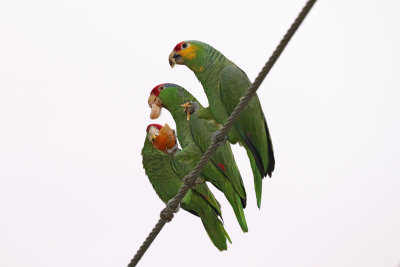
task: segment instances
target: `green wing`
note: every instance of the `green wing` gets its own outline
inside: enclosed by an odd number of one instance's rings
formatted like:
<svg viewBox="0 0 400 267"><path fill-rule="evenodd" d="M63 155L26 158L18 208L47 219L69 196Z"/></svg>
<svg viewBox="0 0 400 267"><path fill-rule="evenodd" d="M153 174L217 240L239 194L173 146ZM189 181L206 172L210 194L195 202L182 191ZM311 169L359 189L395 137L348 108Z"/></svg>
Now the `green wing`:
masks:
<svg viewBox="0 0 400 267"><path fill-rule="evenodd" d="M181 202L181 208L195 215L200 217L206 231L211 240L219 250L226 250L227 248L226 240L231 242L230 238L218 217L221 217L220 205L204 183L198 186L199 190L189 190ZM143 166L148 177L156 192L165 203L175 195L183 184L181 180L182 176L176 170L172 165L173 155L164 153L155 149L146 137L143 149L142 148ZM182 164L179 168L183 171L189 169Z"/></svg>
<svg viewBox="0 0 400 267"><path fill-rule="evenodd" d="M173 158L172 163L173 169L178 175L182 179L193 170L199 159L199 153L196 152L197 146L192 145L191 147L190 145L182 150L177 152ZM199 193L215 210L220 217L222 213L221 211L221 207L219 203L206 184L205 182L201 184L197 184L195 192ZM206 180L201 174L200 179Z"/></svg>
<svg viewBox="0 0 400 267"><path fill-rule="evenodd" d="M246 144L251 151L262 176L269 174L270 176L274 169L275 161L271 139L266 121L257 94L252 99L244 112L236 123L235 127L242 139L241 141L242 145ZM245 73L235 65L229 65L222 70L219 81L219 90L222 103L230 115L251 83Z"/></svg>
<svg viewBox="0 0 400 267"><path fill-rule="evenodd" d="M230 181L241 198L245 200L246 198L246 194L242 179L239 170L237 166L232 152L229 143L227 143L224 145L219 147L216 152L213 156L211 160L217 167ZM212 139L212 134L223 126L210 118L209 120L201 119L197 116L197 113L202 111L201 109L191 116L190 122L190 126L191 132L195 141L199 146L204 154L211 143Z"/></svg>
<svg viewBox="0 0 400 267"><path fill-rule="evenodd" d="M240 197L227 177L221 170L217 169L217 165L216 165L211 162L209 162L203 170L202 175L206 180L210 182L220 190L223 192L228 201L231 205L235 213L237 219L243 231L246 232L248 231L247 224L244 214L243 209L245 206L246 199ZM182 163L186 166L190 166L190 169L193 169L204 153L196 143L192 143L184 148L183 150L176 154L175 159L175 167L180 170L184 170Z"/></svg>
<svg viewBox="0 0 400 267"><path fill-rule="evenodd" d="M146 138L142 152L142 162L144 170L157 194L161 199L165 203L170 199L174 197L180 188L183 184L179 176L172 167L171 164L172 155L169 155L157 150L150 142L146 136Z"/></svg>

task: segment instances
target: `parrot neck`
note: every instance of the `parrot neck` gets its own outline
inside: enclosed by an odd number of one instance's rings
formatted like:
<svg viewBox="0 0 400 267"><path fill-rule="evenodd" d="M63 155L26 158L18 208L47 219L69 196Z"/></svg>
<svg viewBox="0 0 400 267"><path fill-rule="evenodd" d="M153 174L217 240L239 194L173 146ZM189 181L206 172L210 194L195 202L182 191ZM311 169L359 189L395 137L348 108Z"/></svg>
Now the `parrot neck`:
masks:
<svg viewBox="0 0 400 267"><path fill-rule="evenodd" d="M204 68L203 72L195 72L195 75L202 85L206 94L209 104L210 109L212 112L217 122L224 123L228 116L220 97L219 92L218 86L219 84L220 74L225 67L234 64L220 53L218 53L218 56Z"/></svg>
<svg viewBox="0 0 400 267"><path fill-rule="evenodd" d="M146 158L146 161L147 165L145 166L145 170L150 169L148 166L157 166L158 169L165 169L169 167L172 154L166 154L163 152L159 151L155 148L153 146L150 142L146 142L145 146L142 151L142 155L145 160Z"/></svg>
<svg viewBox="0 0 400 267"><path fill-rule="evenodd" d="M201 83L207 95L208 95L207 91L212 87L214 87L218 84L221 71L227 66L233 64L233 63L226 58L222 56L223 57L218 60L211 62L206 66L202 72L194 72L197 78Z"/></svg>
<svg viewBox="0 0 400 267"><path fill-rule="evenodd" d="M168 108L176 124L176 128L179 141L180 145L184 148L192 142L193 142L192 136L190 130L190 121L187 120L187 116L182 106L180 104L178 105L174 105Z"/></svg>
<svg viewBox="0 0 400 267"><path fill-rule="evenodd" d="M204 87L204 84L218 79L219 74L225 66L229 65L233 63L217 50L211 47L209 47L205 54L204 54L199 58L199 62L195 65L197 66L190 69L195 73L195 74Z"/></svg>
<svg viewBox="0 0 400 267"><path fill-rule="evenodd" d="M171 161L173 158L173 154L167 154L163 152L157 150L148 140L147 135L142 152L142 162L144 170L147 175L157 194L163 202L167 203L168 200L172 198L176 194L179 187L182 183L171 165Z"/></svg>

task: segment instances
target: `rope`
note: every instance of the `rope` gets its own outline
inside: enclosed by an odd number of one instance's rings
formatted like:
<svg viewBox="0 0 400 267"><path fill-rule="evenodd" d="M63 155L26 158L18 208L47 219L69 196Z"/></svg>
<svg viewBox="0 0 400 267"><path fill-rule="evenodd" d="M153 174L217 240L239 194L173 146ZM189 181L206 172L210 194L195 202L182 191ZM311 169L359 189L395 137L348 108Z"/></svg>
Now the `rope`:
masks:
<svg viewBox="0 0 400 267"><path fill-rule="evenodd" d="M184 185L181 187L175 197L168 202L165 208L161 211L159 220L139 249L127 267L135 267L155 238L167 222L171 221L173 217L173 213L177 211L178 206L190 188L192 188L195 183L197 178L201 173L204 168L215 152L219 145L223 144L226 137L235 122L244 110L251 99L255 94L257 90L288 43L316 1L317 0L309 0L303 8L294 22L286 33L281 41L251 86L247 89L246 93L242 96L238 104L222 128L213 137L212 142L192 172L187 175L183 179Z"/></svg>

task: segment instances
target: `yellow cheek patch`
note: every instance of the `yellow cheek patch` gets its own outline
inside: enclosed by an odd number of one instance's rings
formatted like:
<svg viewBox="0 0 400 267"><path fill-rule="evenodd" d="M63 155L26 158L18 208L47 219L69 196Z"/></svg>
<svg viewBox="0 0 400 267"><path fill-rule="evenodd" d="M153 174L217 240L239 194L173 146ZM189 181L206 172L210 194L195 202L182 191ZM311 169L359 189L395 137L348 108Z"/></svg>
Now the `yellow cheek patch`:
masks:
<svg viewBox="0 0 400 267"><path fill-rule="evenodd" d="M194 45L191 45L186 48L187 49L182 49L179 53L183 59L188 59L190 60L196 58L197 55L196 52L198 48Z"/></svg>

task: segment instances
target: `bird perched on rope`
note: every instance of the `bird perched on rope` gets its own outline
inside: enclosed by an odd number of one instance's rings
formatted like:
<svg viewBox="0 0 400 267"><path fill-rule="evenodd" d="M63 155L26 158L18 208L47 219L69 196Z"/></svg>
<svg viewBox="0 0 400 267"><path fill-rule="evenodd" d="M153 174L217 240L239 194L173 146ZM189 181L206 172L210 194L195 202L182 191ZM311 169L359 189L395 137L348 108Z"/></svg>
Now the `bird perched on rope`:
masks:
<svg viewBox="0 0 400 267"><path fill-rule="evenodd" d="M141 154L143 159L142 163L146 173L154 189L163 202L166 203L176 195L179 189L183 184L182 179L191 171L191 167L186 164L185 160L181 160L180 151L177 150L177 145L174 131L166 124L162 126L158 124L149 124L146 130L147 134ZM183 209L201 218L204 227L211 240L218 249L222 251L227 249L227 240L231 243L230 238L223 226L220 205L205 183L197 184L196 189L190 189L183 199L180 205Z"/></svg>
<svg viewBox="0 0 400 267"><path fill-rule="evenodd" d="M251 83L244 71L243 71L216 49L205 43L198 41L185 41L177 44L169 56L169 63L173 68L175 64L185 65L192 70L202 85L209 101L209 108L212 114L219 123L223 124L232 112L245 92L250 87ZM265 118L257 95L255 95L250 102L243 113L236 122L229 134L229 142L233 144L237 142L245 148L248 155L253 173L257 203L259 209L261 204L262 186L262 178L267 175L271 176L274 169L275 163L274 155L271 138Z"/></svg>
<svg viewBox="0 0 400 267"><path fill-rule="evenodd" d="M200 119L197 115L203 112L207 112L195 98L187 91L183 88L175 84L166 83L156 86L151 92L148 101L149 106L152 108L151 115L152 120L159 117L162 106L169 110L175 121L177 128L177 135L180 143L183 149L180 153L181 156L185 154L186 163L193 169L211 143L212 134L221 127L210 115L208 119ZM206 166L202 173L206 180L212 183L225 194L226 198L232 207L243 232L248 232L247 224L243 209L246 204L246 194L241 176L237 166L229 144L227 142L219 147L209 163Z"/></svg>

